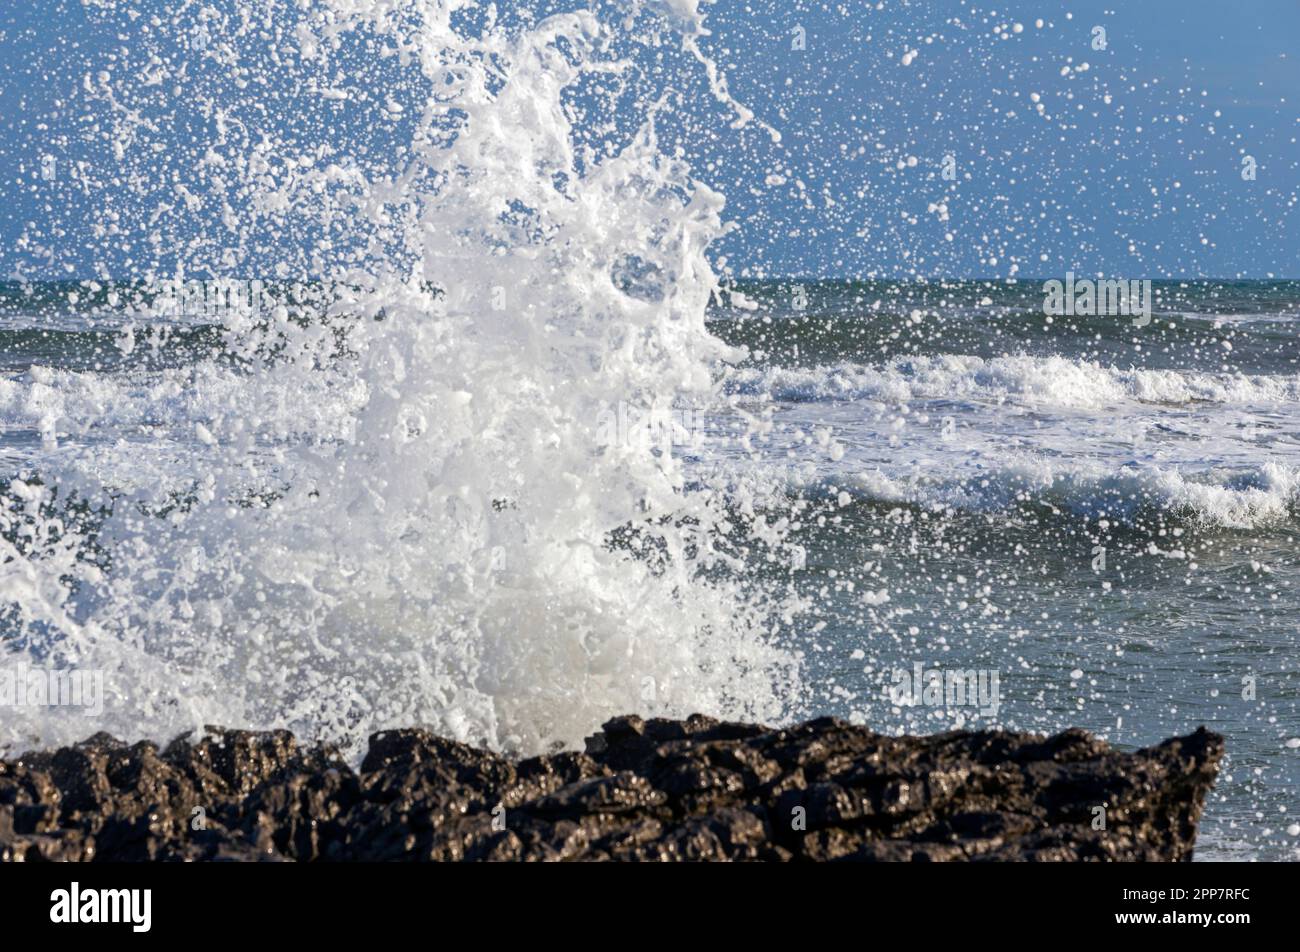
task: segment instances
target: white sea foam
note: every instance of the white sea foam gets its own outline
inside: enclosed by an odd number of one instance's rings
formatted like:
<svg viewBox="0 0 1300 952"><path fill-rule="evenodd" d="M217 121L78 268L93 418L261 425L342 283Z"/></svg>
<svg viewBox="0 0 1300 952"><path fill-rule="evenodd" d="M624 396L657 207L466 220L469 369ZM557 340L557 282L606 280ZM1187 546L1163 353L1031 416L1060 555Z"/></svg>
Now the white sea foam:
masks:
<svg viewBox="0 0 1300 952"><path fill-rule="evenodd" d="M925 399L969 400L995 403L1009 401L1046 407L1097 410L1125 403L1178 404L1201 402L1241 405L1300 401L1300 375L1265 375L1221 374L1175 370L1126 369L1067 357L1015 355L988 359L963 354L928 357L899 357L879 366L845 363L815 368L771 368L740 370L733 375L733 386L741 392L764 393L778 400L874 399L902 403Z"/></svg>
<svg viewBox="0 0 1300 952"><path fill-rule="evenodd" d="M350 439L354 431L354 413L365 403L366 387L355 377L329 372L285 381L273 375L247 375L206 361L195 366L150 373L111 374L59 370L36 366L24 374L0 378L0 427L29 428L48 443L79 442L129 432L132 428L189 442L197 426L221 428L235 426L260 442L290 440L301 435L316 440Z"/></svg>
<svg viewBox="0 0 1300 952"><path fill-rule="evenodd" d="M1107 517L1117 522L1143 511L1159 510L1200 525L1240 529L1255 528L1288 519L1300 500L1300 469L1267 462L1253 472L1191 476L1174 466L1147 465L1115 468L1103 462L1080 463L1021 458L979 467L979 472L957 470L946 473L890 475L878 470L841 473L831 480L837 489L865 499L920 505L928 508L983 512L1003 511L1023 501L1050 505L1068 513Z"/></svg>
<svg viewBox="0 0 1300 952"><path fill-rule="evenodd" d="M236 371L211 364L160 373L83 374L39 369L0 382L0 419L40 437L32 481L14 483L0 551L4 590L19 607L23 654L106 671L104 728L126 736L163 735L209 723L285 727L360 744L372 730L419 723L458 738L522 752L580 740L607 716L624 711L779 719L797 692L797 662L778 642L794 606L779 589L767 594L729 583L728 535L743 531L779 547L780 535L760 518L745 520L745 488L731 484L728 497L685 479L679 460L659 446L600 442L601 409L624 401L650 406L715 398L714 364L734 355L704 329L705 308L716 283L704 250L722 231L722 199L658 146L653 113L663 100L643 101L639 132L607 156L579 155L565 99L589 75L627 69L608 52L616 26L582 12L511 30L452 23L460 2L411 4L403 26L379 4L331 0L296 32L305 59L330 78L330 53L353 33L393 30L423 81L401 112L422 117L406 145L410 164L400 181L365 181L335 141L330 183L346 182L345 194L306 190L294 228L363 214L385 252L342 275L354 290L333 312L349 328L343 357L329 328L276 313L266 328L229 316L229 347L252 361ZM53 743L85 736L85 719L0 717L0 744ZM252 213L278 223L292 199L271 180L266 145L249 140L257 175L243 182ZM670 17L647 26L685 47L682 64L698 69L701 17L695 1L654 4ZM65 510L70 493L114 504L88 558ZM630 526L640 534L611 545Z"/></svg>
<svg viewBox="0 0 1300 952"><path fill-rule="evenodd" d="M1300 376L1219 374L1188 371L1122 369L1064 357L946 355L894 359L877 366L847 363L825 367L748 369L730 374L728 387L742 399L775 400L782 408L764 442L768 470L796 486L825 485L867 499L965 511L998 512L1025 502L1053 506L1066 512L1126 519L1144 512L1163 512L1207 525L1246 528L1287 520L1300 500L1300 438L1293 426L1300 401ZM788 463L786 449L827 428L833 431L836 454L796 452L797 464Z"/></svg>

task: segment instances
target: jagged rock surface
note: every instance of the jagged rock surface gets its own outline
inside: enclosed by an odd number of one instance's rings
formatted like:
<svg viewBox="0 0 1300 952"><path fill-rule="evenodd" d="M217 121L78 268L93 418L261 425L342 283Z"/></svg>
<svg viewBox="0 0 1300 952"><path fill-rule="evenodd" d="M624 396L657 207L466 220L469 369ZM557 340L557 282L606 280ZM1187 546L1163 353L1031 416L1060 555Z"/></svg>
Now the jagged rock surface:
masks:
<svg viewBox="0 0 1300 952"><path fill-rule="evenodd" d="M614 718L579 751L515 761L413 728L375 734L359 771L351 770L331 748L301 748L289 732L214 731L199 741L181 737L162 750L148 741L128 746L102 733L74 746L0 762L0 860L777 860L784 861L1111 860L1189 860L1201 811L1223 752L1223 738L1204 729L1135 753L1120 753L1083 731L1072 729L1051 737L1001 732L955 732L925 737L885 737L828 717L780 730L695 716L683 721ZM1097 829L1097 807L1104 807L1105 829Z"/></svg>

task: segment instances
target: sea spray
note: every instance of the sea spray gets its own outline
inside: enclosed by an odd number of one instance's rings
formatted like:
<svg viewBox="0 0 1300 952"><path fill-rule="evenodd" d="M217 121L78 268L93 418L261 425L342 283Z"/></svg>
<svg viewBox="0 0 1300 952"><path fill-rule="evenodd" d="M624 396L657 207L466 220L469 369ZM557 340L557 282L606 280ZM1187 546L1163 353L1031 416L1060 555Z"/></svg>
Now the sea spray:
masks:
<svg viewBox="0 0 1300 952"><path fill-rule="evenodd" d="M621 404L722 406L714 366L743 356L707 333L703 316L718 283L705 251L723 231L723 198L659 145L655 122L674 97L663 88L634 102L637 121L599 153L576 144L575 108L600 108L604 80L636 70L622 51L641 42L678 44L682 68L699 68L702 16L694 4L632 5L613 16L584 11L500 25L493 9L462 2L374 4L336 0L300 14L283 4L223 6L200 53L250 79L267 62L328 103L348 103L348 69L365 60L401 79L381 101L355 106L395 137L382 175L365 143L258 121L259 84L200 103L211 122L199 174L233 231L220 246L225 275L265 281L258 308L221 309L222 360L101 385L131 388L145 417L174 428L175 442L123 459L112 446L48 457L27 498L9 497L5 558L12 655L65 658L107 673L104 728L125 736L164 735L209 724L287 728L361 748L370 731L416 723L457 738L524 753L578 742L608 715L629 711L780 719L798 692L798 662L788 640L799 606L781 570L740 583L747 559L761 552L777 567L786 562L783 521L759 512L744 479L685 479L680 453L655 442L604 439L601 410ZM200 203L196 185L165 197L139 195L162 257L180 247L195 258L213 247L165 202ZM5 723L0 741L52 743L80 738L85 725L49 714ZM92 102L119 103L152 84L104 74L87 79ZM144 121L132 124L117 159L130 165L157 131ZM95 512L79 535L65 513L73 497ZM191 282L200 262L189 259L152 277ZM54 446L66 435L56 409L47 430ZM710 87L725 101L725 85L708 63Z"/></svg>

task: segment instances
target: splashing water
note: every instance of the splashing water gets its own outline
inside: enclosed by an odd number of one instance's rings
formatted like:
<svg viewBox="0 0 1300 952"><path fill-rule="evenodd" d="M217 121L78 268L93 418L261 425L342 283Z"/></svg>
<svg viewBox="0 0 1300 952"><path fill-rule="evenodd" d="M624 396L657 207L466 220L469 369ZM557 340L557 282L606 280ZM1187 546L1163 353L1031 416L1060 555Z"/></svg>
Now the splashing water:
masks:
<svg viewBox="0 0 1300 952"><path fill-rule="evenodd" d="M781 644L798 605L781 580L764 585L742 569L746 555L783 549L783 523L758 512L755 490L687 474L671 439L610 438L608 422L620 407L718 406L717 365L740 355L707 333L703 315L718 282L704 252L723 231L723 200L657 144L656 119L674 93L650 86L626 51L640 44L662 45L698 70L703 17L693 1L498 23L496 11L456 0L403 4L334 0L302 15L280 3L234 8L204 50L243 82L214 95L198 80L184 95L200 103L208 134L196 151L208 201L224 204L229 235L196 234L185 214L196 189L135 193L155 230L156 280L169 253L182 248L170 277L193 276L198 260L266 279L266 311L234 306L221 311L221 349L194 364L105 375L34 369L30 388L0 398L26 402L45 447L39 470L11 482L0 547L0 585L10 597L6 641L18 657L105 672L105 718L95 729L162 736L204 724L278 726L359 745L372 730L419 723L460 739L525 753L579 740L612 713L710 714L779 720L798 691L798 658ZM356 109L389 122L400 140L382 154L342 120L315 140L301 127L258 118L268 96L258 65L290 73L317 102L349 104L348 70L390 70L391 92ZM124 165L144 154L159 125L148 104L149 88L175 81L176 66L153 52L137 83L88 77L88 95L110 105ZM69 742L90 733L79 709L21 710L1 726L0 744ZM586 142L573 117L623 102L602 143ZM119 347L142 348L157 304L144 294ZM158 437L143 445L94 439L106 424L134 424ZM727 90L709 63L708 86L725 105Z"/></svg>

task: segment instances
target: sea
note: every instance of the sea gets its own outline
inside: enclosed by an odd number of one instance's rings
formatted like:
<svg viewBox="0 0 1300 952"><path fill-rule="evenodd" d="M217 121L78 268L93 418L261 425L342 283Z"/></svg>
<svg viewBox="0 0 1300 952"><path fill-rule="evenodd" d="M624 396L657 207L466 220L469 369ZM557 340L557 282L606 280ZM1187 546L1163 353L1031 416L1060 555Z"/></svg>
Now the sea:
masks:
<svg viewBox="0 0 1300 952"><path fill-rule="evenodd" d="M719 486L724 503L780 513L789 559L775 560L771 545L736 544L739 578L782 578L793 612L775 643L792 664L765 714L779 721L830 714L894 733L996 727L1049 733L1077 725L1130 750L1205 726L1226 736L1228 759L1207 807L1197 855L1203 859L1293 859L1300 764L1300 676L1296 670L1300 585L1296 538L1300 525L1300 282L1154 282L1151 316L1046 316L1042 281L867 282L790 280L724 285L706 308L705 332L728 349L709 364L708 401L602 406L591 421L600 441L663 456L681 467L677 492ZM148 322L125 304L138 289L90 289L70 283L6 284L0 292L0 452L9 501L6 537L14 554L47 548L58 573L26 576L32 598L59 598L79 625L94 617L121 545L132 574L109 584L130 593L116 610L140 615L133 628L103 617L95 641L115 638L164 676L201 671L217 695L213 717L320 728L330 704L353 712L342 732L444 707L435 721L446 730L468 725L475 707L457 695L476 685L491 707L530 684L510 677L525 662L544 678L572 665L563 693L615 666L589 625L561 654L509 646L499 672L477 644L478 669L439 671L439 652L426 657L430 676L385 717L363 685L311 711L312 694L280 685L259 711L225 680L260 646L305 686L351 651L330 652L329 638L389 641L400 608L353 603L347 621L306 621L307 644L276 648L260 610L306 582L311 566L250 569L224 555L252 514L273 511L306 461L366 443L356 424L370 395L345 355L313 385L233 348L208 295L197 310ZM699 704L720 714L741 712L724 691L696 694L691 666L740 662L712 655L630 669L626 697L606 696L577 719L578 734L617 709L679 714ZM505 534L468 571L422 550L429 571L469 572L449 598L472 598L476 572L489 597L527 583ZM268 283L304 321L328 325L345 291ZM11 616L6 638L49 666L61 654L57 615L30 626ZM173 697L138 697L117 700L117 729L149 731ZM922 697L930 672L973 676L966 697ZM530 748L568 736L482 734L486 742ZM102 576L72 581L66 543ZM567 637L515 615L519 639ZM219 508L197 531L181 531L182 515ZM228 598L236 586L280 587L279 595ZM44 487L45 526L31 516L35 486ZM465 620L465 633L492 631L502 620ZM780 495L776 501L729 491L744 484ZM330 518L366 518L355 498ZM543 442L565 432L560 425L517 439ZM456 639L432 620L423 637ZM498 513L520 504L503 489ZM479 730L504 718L486 710ZM5 590L18 582L11 556Z"/></svg>
<svg viewBox="0 0 1300 952"><path fill-rule="evenodd" d="M998 729L1046 733L1081 727L1128 751L1207 727L1227 737L1227 759L1205 808L1198 859L1300 859L1300 281L1169 280L1166 274L1053 273L973 278L936 253L876 280L871 245L832 275L781 274L772 262L849 260L815 227L780 235L743 208L818 211L779 130L816 117L777 93L793 76L727 86L728 62L750 54L715 38L698 0L594 3L220 3L164 16L96 0L57 57L22 53L47 110L11 124L22 145L20 236L0 249L0 753L73 743L98 732L162 741L209 726L288 730L360 761L372 732L415 725L514 756L578 747L612 715L711 716L777 725L831 715L889 734ZM905 34L876 42L891 87L922 67L906 8ZM1073 295L1097 277L1137 280L1140 295ZM963 186L901 152L896 172L931 175L936 197ZM1069 114L1112 102L1080 78ZM875 145L842 146L846 168L885 148L884 118ZM995 49L1039 33L1007 25ZM806 255L776 254L794 241L814 243ZM741 159L727 175L709 150ZM860 111L885 117L885 97Z"/></svg>

